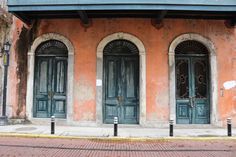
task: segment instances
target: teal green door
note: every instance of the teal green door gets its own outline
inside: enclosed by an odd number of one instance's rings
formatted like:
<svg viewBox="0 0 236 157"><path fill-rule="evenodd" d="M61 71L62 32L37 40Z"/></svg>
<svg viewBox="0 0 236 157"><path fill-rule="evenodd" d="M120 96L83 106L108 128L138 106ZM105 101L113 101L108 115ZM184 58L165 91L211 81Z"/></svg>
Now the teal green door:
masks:
<svg viewBox="0 0 236 157"><path fill-rule="evenodd" d="M113 123L113 119L117 116L120 124L137 124L139 121L139 57L137 53L137 48L127 41L114 42L108 45L109 50L105 51L104 62L104 84L103 103L103 107L104 123ZM136 51L133 53L131 52Z"/></svg>
<svg viewBox="0 0 236 157"><path fill-rule="evenodd" d="M41 118L48 118L53 115L58 118L66 118L66 101L67 95L66 97L67 86L66 88L67 80L67 56L65 49L63 50L62 44L56 41L52 41L44 44L39 49L36 54L35 68L34 91L34 117Z"/></svg>
<svg viewBox="0 0 236 157"><path fill-rule="evenodd" d="M185 55L181 56L176 56L176 114L177 124L206 124L210 123L210 110L209 99L208 66L208 59L206 56L202 55L197 56L193 55Z"/></svg>

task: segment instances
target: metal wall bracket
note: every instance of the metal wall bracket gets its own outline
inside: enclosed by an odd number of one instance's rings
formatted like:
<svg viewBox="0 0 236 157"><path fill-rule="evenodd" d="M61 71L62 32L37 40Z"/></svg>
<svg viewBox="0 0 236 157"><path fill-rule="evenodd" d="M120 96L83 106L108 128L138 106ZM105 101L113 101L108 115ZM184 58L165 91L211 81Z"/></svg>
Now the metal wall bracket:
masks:
<svg viewBox="0 0 236 157"><path fill-rule="evenodd" d="M91 26L91 22L88 17L87 13L84 11L78 11L78 13L82 22L83 26L86 27L86 28Z"/></svg>
<svg viewBox="0 0 236 157"><path fill-rule="evenodd" d="M156 28L159 29L161 29L164 25L163 20L167 13L167 10L162 10L164 11L160 11L157 15L157 17L151 20L152 25Z"/></svg>

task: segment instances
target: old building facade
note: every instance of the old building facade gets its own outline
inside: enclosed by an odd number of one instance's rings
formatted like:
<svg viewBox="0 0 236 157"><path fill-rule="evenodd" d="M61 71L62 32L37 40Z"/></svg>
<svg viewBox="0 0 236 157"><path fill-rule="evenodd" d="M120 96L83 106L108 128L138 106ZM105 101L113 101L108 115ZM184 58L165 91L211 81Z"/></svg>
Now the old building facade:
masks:
<svg viewBox="0 0 236 157"><path fill-rule="evenodd" d="M106 6L101 10L94 11L98 7L102 7L102 4L90 4L95 8L82 11L79 8L77 13L66 10L65 3L59 4L64 8L58 13L49 0L45 4L45 8L41 5L28 0L19 4L11 0L8 5L11 12L21 19L14 18L13 27L14 27L12 45L12 50L8 90L8 117L26 119L36 123L46 121L54 114L61 123L80 125L97 125L113 123L113 117L118 116L120 124L132 124L155 127L168 125L168 120L173 119L177 125L201 124L223 126L227 118L231 118L236 125L236 90L235 86L236 74L236 36L235 19L236 3L232 1L225 9L221 3L216 1L212 4L205 3L201 9L197 3L189 4L191 8L184 6L173 11L168 6L176 7L182 4L169 4L163 9L157 9L164 4L149 5L149 9L133 12L131 7L147 7L140 3L130 6L123 2L122 7L127 7L124 12L108 12L112 9L116 10L119 5L111 2L109 9L106 13ZM68 6L84 6L81 4L76 4L72 1ZM218 12L219 7L228 11ZM189 11L194 7L196 11ZM157 7L153 13L152 8ZM214 8L215 4L218 8Z"/></svg>

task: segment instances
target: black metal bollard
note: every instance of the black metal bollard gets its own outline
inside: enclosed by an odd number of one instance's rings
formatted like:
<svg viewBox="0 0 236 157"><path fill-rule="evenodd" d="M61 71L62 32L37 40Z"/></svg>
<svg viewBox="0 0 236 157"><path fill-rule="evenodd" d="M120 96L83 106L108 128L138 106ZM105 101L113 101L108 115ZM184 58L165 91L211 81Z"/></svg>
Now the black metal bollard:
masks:
<svg viewBox="0 0 236 157"><path fill-rule="evenodd" d="M118 117L114 117L114 136L118 136Z"/></svg>
<svg viewBox="0 0 236 157"><path fill-rule="evenodd" d="M232 125L231 118L227 118L227 130L228 136L232 136Z"/></svg>
<svg viewBox="0 0 236 157"><path fill-rule="evenodd" d="M51 134L55 134L55 116L51 116Z"/></svg>
<svg viewBox="0 0 236 157"><path fill-rule="evenodd" d="M172 138L173 134L173 126L174 122L175 121L171 120L169 122L169 136L171 136Z"/></svg>

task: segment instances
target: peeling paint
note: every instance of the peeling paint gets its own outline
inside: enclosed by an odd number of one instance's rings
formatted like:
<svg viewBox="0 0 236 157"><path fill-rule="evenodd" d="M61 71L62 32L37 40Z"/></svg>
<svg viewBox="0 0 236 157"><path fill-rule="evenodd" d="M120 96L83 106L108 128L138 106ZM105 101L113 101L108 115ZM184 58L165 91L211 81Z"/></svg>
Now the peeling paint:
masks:
<svg viewBox="0 0 236 157"><path fill-rule="evenodd" d="M232 81L223 82L225 83L223 85L226 90L232 89L232 88L236 87L236 80L232 80Z"/></svg>

